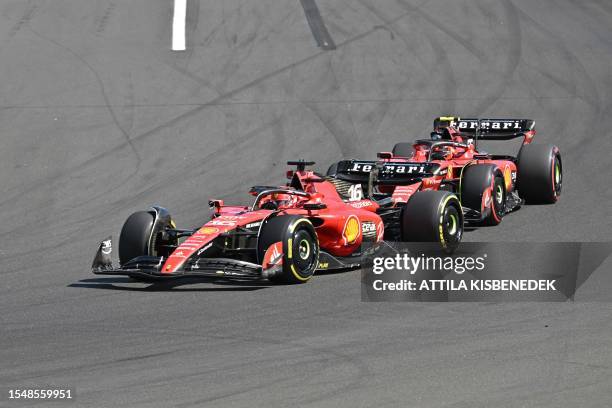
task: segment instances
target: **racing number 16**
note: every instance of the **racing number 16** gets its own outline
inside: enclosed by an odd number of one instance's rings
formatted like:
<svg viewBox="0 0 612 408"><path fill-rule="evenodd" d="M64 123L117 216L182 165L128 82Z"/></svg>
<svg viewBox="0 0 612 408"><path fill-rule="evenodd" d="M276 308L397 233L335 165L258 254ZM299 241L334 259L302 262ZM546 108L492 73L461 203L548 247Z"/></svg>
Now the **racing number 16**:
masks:
<svg viewBox="0 0 612 408"><path fill-rule="evenodd" d="M358 201L362 199L363 199L363 192L361 184L354 184L348 189L349 197L349 201Z"/></svg>

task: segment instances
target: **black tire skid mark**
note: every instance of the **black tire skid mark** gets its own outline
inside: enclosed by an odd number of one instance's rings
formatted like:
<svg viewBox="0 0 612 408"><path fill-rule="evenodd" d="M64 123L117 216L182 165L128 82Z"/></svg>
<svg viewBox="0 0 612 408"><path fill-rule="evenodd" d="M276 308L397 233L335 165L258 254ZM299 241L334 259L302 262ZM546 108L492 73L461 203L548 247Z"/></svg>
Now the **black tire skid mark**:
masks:
<svg viewBox="0 0 612 408"><path fill-rule="evenodd" d="M125 200L121 200L110 203L101 203L97 206L105 209L101 212L96 212L92 215L93 208L88 211L91 215L71 222L65 222L63 217L56 217L57 221L63 228L74 227L74 231L65 231L66 239L54 240L52 244L41 246L34 249L18 253L14 252L4 257L4 261L8 262L14 259L19 259L34 254L42 255L50 251L64 247L74 241L74 234L85 229L89 230L93 223L106 218L120 209L129 207L128 203L142 199L154 193L169 183L178 182L182 179L204 175L202 168L210 165L216 160L221 160L227 154L234 154L234 150L239 148L244 144L252 140L264 131L277 125L282 119L276 116L273 120L236 139L203 157L199 166L190 165L164 177L140 192L131 195ZM37 224L37 220L25 225L21 225L15 231L27 228L34 228ZM176 214L182 214L186 210L182 210ZM43 266L46 260L41 260ZM201 209L201 203L198 204Z"/></svg>
<svg viewBox="0 0 612 408"><path fill-rule="evenodd" d="M447 112L454 112L457 100L457 92L456 81L453 68L447 53L439 42L431 36L426 36L427 39L437 60L443 65L443 69L450 85L445 87L450 95L446 95L443 99L443 103L448 103ZM424 69L429 72L430 67L420 56L411 43L408 34L402 32L397 28L393 28L394 22L384 16L372 5L363 0L357 0L362 5L373 15L383 23L380 27L390 32L391 38L398 37L405 45L408 52L414 55ZM415 25L422 25L422 20L415 15L414 11L422 8L428 2L425 2L420 5L408 7L409 13L407 16ZM427 132L430 127L425 127L420 133ZM388 100L381 102L388 104L393 101Z"/></svg>
<svg viewBox="0 0 612 408"><path fill-rule="evenodd" d="M40 6L39 2L36 0L28 0L26 4L26 8L22 16L18 21L11 29L8 34L9 38L13 37L24 28L28 26L30 22L37 13Z"/></svg>
<svg viewBox="0 0 612 408"><path fill-rule="evenodd" d="M43 35L29 26L29 22L34 12L38 7L38 3L34 3L27 14L29 17L26 22L29 30L37 37L61 49L76 59L82 64L92 73L98 85L104 102L104 106L109 113L114 124L125 138L132 152L136 159L136 165L132 172L125 178L120 180L115 184L80 203L80 206L84 205L114 191L132 178L138 173L141 161L140 155L132 142L128 133L120 123L108 97L105 86L99 74L87 60L70 48L49 37ZM17 193L17 197L22 195ZM43 183L43 187L47 183Z"/></svg>
<svg viewBox="0 0 612 408"><path fill-rule="evenodd" d="M376 18L382 24L374 26L389 32L391 41L398 37L404 45L409 54L415 57L426 72L429 69L428 65L420 55L407 37L407 34L400 32L398 28L394 28L395 23L400 21L394 21L385 16L380 12L370 3L364 0L358 0L358 3L368 10L368 12ZM393 101L387 100L378 102L384 110L382 117L380 119L380 124L382 121L386 115L387 111L386 107L388 108ZM415 7L419 9L427 3L426 1L420 5ZM406 16L409 20L412 16L410 11ZM405 84L399 87L405 89Z"/></svg>
<svg viewBox="0 0 612 408"><path fill-rule="evenodd" d="M228 100L246 90L254 87L263 82L289 71L295 67L299 66L317 58L326 53L325 51L320 51L311 55L277 69L252 80L220 96L178 115L171 119L131 138L131 143L141 142L162 130L171 128L175 125L186 119L193 117L209 107L217 105ZM17 193L0 201L0 207L12 202L15 200L41 187L51 185L60 181L62 178L86 168L122 150L129 145L127 141L114 147L61 172L49 176L34 182ZM380 28L372 28L354 36L342 42L337 44L337 49L360 40L378 30ZM394 21L400 20L410 13L407 12L396 17Z"/></svg>
<svg viewBox="0 0 612 408"><path fill-rule="evenodd" d="M240 148L245 143L253 139L267 129L274 126L281 120L276 117L273 120L240 137L238 137L202 158L202 164L196 166L188 165L178 169L137 194L130 195L129 201L137 200L157 191L168 183L175 182L184 177L194 177L202 174L201 168L208 166L211 161L222 158L226 154L233 154L234 149ZM90 228L91 224L112 214L119 209L123 209L127 204L120 201L116 201L109 203L103 202L88 210L89 216L66 222L65 213L73 211L76 207L71 208L55 214L54 220L65 229L75 227L74 231L66 232L67 238L62 240L54 240L52 244L40 247L35 250L17 253L12 253L4 258L7 261L18 259L36 252L43 254L47 251L57 249L71 242L73 234L81 230ZM32 229L36 229L37 233L41 232L38 219L25 223L5 233L10 234L15 232ZM94 212L93 210L100 207L105 209L101 212ZM278 143L274 146L282 146L282 143ZM46 227L52 228L53 224Z"/></svg>
<svg viewBox="0 0 612 408"><path fill-rule="evenodd" d="M517 8L522 17L525 21L529 22L531 26L552 39L563 54L568 64L572 67L571 74L576 76L582 80L584 92L580 94L576 85L577 80L573 79L571 82L576 90L575 94L592 107L592 112L591 117L583 118L585 129L590 127L594 123L599 123L603 114L603 110L601 107L601 99L596 82L590 76L585 67L580 60L559 38L555 33L545 26L535 20L527 13ZM591 138L576 140L575 145L568 145L564 151L564 155L574 157L575 160L583 160L584 156L588 155L590 150L588 146L595 143L600 143L599 139ZM565 129L562 122L559 129Z"/></svg>
<svg viewBox="0 0 612 408"><path fill-rule="evenodd" d="M395 0L401 7L429 23L429 26L438 29L460 45L474 56L482 63L486 63L487 59L485 54L479 50L471 43L456 32L445 26L438 23L438 21L422 10L422 6L415 6L404 0Z"/></svg>
<svg viewBox="0 0 612 408"><path fill-rule="evenodd" d="M250 58L255 47L261 26L265 23L265 19L257 13L252 14L254 15L249 15L248 22L255 20L252 24L251 29L247 36L239 42L236 37L236 44L231 44L241 50L241 52L233 52L224 62L220 70L223 74L223 76L216 86L225 91L229 81L239 70L245 61ZM241 26L241 14L243 6L241 5L237 11L231 14L230 18L225 18L224 29L229 25Z"/></svg>
<svg viewBox="0 0 612 408"><path fill-rule="evenodd" d="M500 99L506 89L510 84L518 67L521 60L522 50L522 34L520 20L518 11L511 0L503 0L502 3L508 22L507 27L508 31L509 47L508 57L503 74L503 78L499 85L492 91L490 96L487 97L476 106L475 111L476 116L479 116L486 112L492 105Z"/></svg>
<svg viewBox="0 0 612 408"><path fill-rule="evenodd" d="M397 28L392 28L397 21L393 22L388 18L378 11L376 7L364 0L358 0L357 2L367 9L375 18L383 23L374 27L381 27L379 28L389 32L391 38L389 39L394 40L397 36L405 45L407 50L420 64L424 70L429 70L428 66L412 44L406 37L406 35L401 35L397 32ZM407 18L411 18L411 14L408 14Z"/></svg>
<svg viewBox="0 0 612 408"><path fill-rule="evenodd" d="M342 137L343 130L336 128L332 121L325 117L326 109L320 109L318 105L318 101L299 101L313 113L319 121L329 132L338 146L342 157L347 157L358 152L350 146L354 146L356 141L359 140L353 117L350 108L350 104L345 94L341 99L348 102L335 102L344 105L351 126L353 137ZM361 0L358 2L367 9L370 13L375 15L378 20L382 21L385 25L376 25L372 28L377 29L389 30L393 38L394 34L390 27L393 23L377 14L376 10L370 5ZM333 61L334 55L328 57L329 65L329 69L333 76L335 84L340 93L342 88L333 69ZM342 59L342 51L335 53ZM381 101L382 104L389 103L386 101ZM407 45L409 44L402 38Z"/></svg>
<svg viewBox="0 0 612 408"><path fill-rule="evenodd" d="M509 21L508 28L509 32L508 34L510 49L507 62L503 74L503 80L486 96L479 102L473 110L473 115L478 116L482 115L488 108L501 98L504 91L509 84L518 66L521 59L521 51L522 43L520 23L514 4L509 0L505 0L502 2ZM444 33L462 46L484 64L488 62L487 56L480 51L465 39L457 33L444 26L436 23L438 22L426 13L410 4L405 0L398 0L396 1L406 9L411 11Z"/></svg>
<svg viewBox="0 0 612 408"><path fill-rule="evenodd" d="M102 15L97 21L95 32L96 36L102 36L107 28L108 24L114 13L116 8L116 3L113 1L109 1Z"/></svg>
<svg viewBox="0 0 612 408"><path fill-rule="evenodd" d="M30 31L38 37L54 45L70 54L84 65L93 75L98 85L104 101L104 105L108 111L114 124L124 137L127 143L130 147L137 161L138 166L140 163L141 159L130 137L130 136L120 123L112 107L103 81L102 80L100 75L87 60L70 48L49 37L45 36L30 28Z"/></svg>
<svg viewBox="0 0 612 408"><path fill-rule="evenodd" d="M125 177L113 185L91 197L80 205L90 202L110 193L131 180L139 171L142 160L135 146L133 141L128 133L120 123L114 110L111 104L104 84L99 74L87 60L68 47L50 38L45 36L30 28L31 32L38 37L53 44L71 55L83 64L93 75L98 84L105 107L109 113L113 123L123 136L126 141L126 145L129 146L132 153L135 158L135 164L133 170ZM1 207L4 203L1 203Z"/></svg>
<svg viewBox="0 0 612 408"><path fill-rule="evenodd" d="M228 160L239 160L240 155L234 152L241 151L254 151L253 149L260 149L258 136L264 133L273 135L271 142L266 144L265 152L257 155L257 163L268 163L284 156L287 144L287 135L282 128L286 117L292 115L289 113L276 115L260 127L235 140L233 144L227 148L227 154L233 156ZM233 182L222 183L222 188L217 187L214 195L231 198L237 195L250 198L244 185L255 185L269 179L271 166L268 164L262 167L250 166L248 172ZM188 220L188 224L199 227L207 220L203 220L200 214L202 206L200 202L195 202L184 205L176 211L172 211L173 217L176 213L180 219ZM195 176L205 175L207 171L203 170ZM215 160L223 160L222 156L214 156ZM201 197L204 199L213 198L212 196ZM205 195L212 193L204 190ZM279 172L278 177L283 175ZM266 155L269 159L265 159Z"/></svg>
<svg viewBox="0 0 612 408"><path fill-rule="evenodd" d="M303 106L307 109L314 114L315 117L323 126L329 133L339 149L341 157L346 157L346 150L344 138L339 135L340 130L336 129L334 124L326 118L324 116L324 112L314 103L306 102L302 102Z"/></svg>

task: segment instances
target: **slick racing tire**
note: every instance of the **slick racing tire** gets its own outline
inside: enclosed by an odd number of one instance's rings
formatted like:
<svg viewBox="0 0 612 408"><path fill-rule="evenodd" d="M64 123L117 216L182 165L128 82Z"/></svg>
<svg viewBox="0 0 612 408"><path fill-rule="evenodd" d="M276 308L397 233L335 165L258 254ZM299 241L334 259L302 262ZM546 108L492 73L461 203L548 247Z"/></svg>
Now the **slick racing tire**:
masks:
<svg viewBox="0 0 612 408"><path fill-rule="evenodd" d="M268 219L262 225L257 247L259 259L261 263L267 250L273 243L282 242L283 255L282 268L268 278L275 283L294 284L307 282L313 275L318 265L319 253L319 245L316 233L312 224L307 218L293 215L279 216Z"/></svg>
<svg viewBox="0 0 612 408"><path fill-rule="evenodd" d="M441 249L448 253L456 249L462 239L464 228L464 219L460 202L456 195L450 192L429 190L417 192L410 198L401 214L401 235L402 241L409 242L436 243L436 245L424 245L434 251Z"/></svg>
<svg viewBox="0 0 612 408"><path fill-rule="evenodd" d="M405 157L411 157L413 154L414 148L413 150L413 145L410 143L397 143L393 148L392 152L394 156Z"/></svg>
<svg viewBox="0 0 612 408"><path fill-rule="evenodd" d="M163 242L156 242L156 238L161 230L173 225L173 221L170 219L170 226L165 222L159 222L155 223L155 212L151 211L140 211L130 215L124 224L121 231L119 241L119 256L120 264L123 265L129 261L139 256L152 255L150 256L169 255L164 253L160 254L158 250L159 246ZM130 278L137 281L148 282L154 281L151 279L140 277Z"/></svg>
<svg viewBox="0 0 612 408"><path fill-rule="evenodd" d="M483 164L479 165L472 165L465 168L462 173L460 194L462 205L465 207L480 211L482 215L481 223L484 225L498 225L502 220L505 213L506 197L507 192L504 177L500 170L495 165L489 164Z"/></svg>
<svg viewBox="0 0 612 408"><path fill-rule="evenodd" d="M331 177L332 177L336 176L337 172L338 162L331 164L327 171L326 176Z"/></svg>
<svg viewBox="0 0 612 408"><path fill-rule="evenodd" d="M548 204L555 203L560 197L562 186L562 162L560 152L557 146L549 145L527 144L522 146L518 158L518 166L517 183L519 196L524 199L530 204Z"/></svg>
<svg viewBox="0 0 612 408"><path fill-rule="evenodd" d="M122 228L119 241L119 256L120 264L123 265L132 259L139 256L152 255L149 246L155 217L151 212L143 211L139 211L129 216Z"/></svg>

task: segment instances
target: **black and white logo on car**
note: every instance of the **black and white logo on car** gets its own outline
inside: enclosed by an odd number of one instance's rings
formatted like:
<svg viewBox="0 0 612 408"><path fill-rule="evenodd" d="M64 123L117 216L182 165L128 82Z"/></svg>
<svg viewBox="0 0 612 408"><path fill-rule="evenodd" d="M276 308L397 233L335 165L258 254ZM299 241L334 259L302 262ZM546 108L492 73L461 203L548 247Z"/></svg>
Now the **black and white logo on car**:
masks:
<svg viewBox="0 0 612 408"><path fill-rule="evenodd" d="M375 239L377 236L377 227L375 223L370 221L363 221L362 224L362 234L364 239Z"/></svg>
<svg viewBox="0 0 612 408"><path fill-rule="evenodd" d="M481 130L495 130L518 131L522 130L522 120L484 120L480 121L474 120L459 120L451 122L451 126L452 126L459 130L475 130L479 128L479 124Z"/></svg>
<svg viewBox="0 0 612 408"><path fill-rule="evenodd" d="M106 255L110 255L112 251L112 241L109 239L107 240L102 241L101 246L101 250L102 254Z"/></svg>
<svg viewBox="0 0 612 408"><path fill-rule="evenodd" d="M428 165L417 163L384 163L380 169L379 174L384 175L399 175L422 174L428 170ZM375 168L375 164L364 162L353 162L351 167L347 171L351 173L369 173Z"/></svg>

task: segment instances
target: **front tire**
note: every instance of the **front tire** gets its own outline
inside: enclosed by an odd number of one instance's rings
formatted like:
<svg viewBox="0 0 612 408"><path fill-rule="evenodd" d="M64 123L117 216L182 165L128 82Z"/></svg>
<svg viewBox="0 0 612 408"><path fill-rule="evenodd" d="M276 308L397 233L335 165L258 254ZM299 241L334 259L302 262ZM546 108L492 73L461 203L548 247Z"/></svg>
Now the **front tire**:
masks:
<svg viewBox="0 0 612 408"><path fill-rule="evenodd" d="M152 255L150 246L151 236L155 218L152 213L145 211L139 211L129 216L122 228L119 241L119 256L120 264L122 265L139 256Z"/></svg>
<svg viewBox="0 0 612 408"><path fill-rule="evenodd" d="M123 265L135 258L141 256L167 256L167 253L160 249L159 234L163 229L173 226L173 222L165 209L161 217L156 221L156 211L141 211L131 214L124 224L121 231L119 241L119 256L120 264ZM146 278L141 278L131 277L132 280L143 282L152 282L153 280Z"/></svg>
<svg viewBox="0 0 612 408"><path fill-rule="evenodd" d="M275 274L269 277L269 280L275 283L291 284L304 283L310 280L318 266L319 250L319 245L316 233L312 224L307 218L292 215L288 216L278 216L266 220L262 226L258 242L258 257L261 263L267 250L272 245L278 242L282 242L283 254L282 268Z"/></svg>
<svg viewBox="0 0 612 408"><path fill-rule="evenodd" d="M464 221L461 204L455 194L445 191L428 190L415 193L409 200L401 214L401 233L402 241L409 242L418 242L437 243L445 252L451 252L456 249L462 239L464 228Z"/></svg>
<svg viewBox="0 0 612 408"><path fill-rule="evenodd" d="M559 148L553 145L537 145L530 144L522 146L518 158L518 166L517 183L519 194L528 204L548 204L555 203L560 197L562 185L562 163Z"/></svg>

